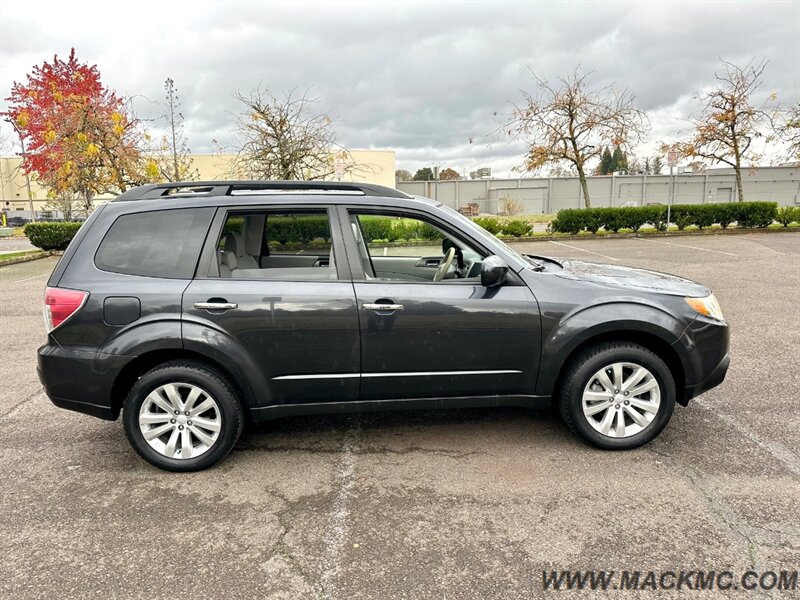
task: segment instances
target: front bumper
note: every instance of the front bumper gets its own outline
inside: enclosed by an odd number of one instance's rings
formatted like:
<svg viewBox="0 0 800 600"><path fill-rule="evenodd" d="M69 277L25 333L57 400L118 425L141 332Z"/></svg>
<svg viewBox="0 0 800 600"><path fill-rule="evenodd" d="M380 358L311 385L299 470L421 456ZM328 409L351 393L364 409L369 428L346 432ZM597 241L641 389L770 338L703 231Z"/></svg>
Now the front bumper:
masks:
<svg viewBox="0 0 800 600"><path fill-rule="evenodd" d="M708 375L706 379L693 385L689 385L684 388L684 401L687 402L693 398L713 388L722 383L726 375L730 362L730 355L726 354L714 370Z"/></svg>
<svg viewBox="0 0 800 600"><path fill-rule="evenodd" d="M63 348L53 344L48 344L38 348L38 359L37 372L46 394L56 406L109 420L115 420L119 415L119 407L114 406L112 400L112 387L118 373L131 357Z"/></svg>
<svg viewBox="0 0 800 600"><path fill-rule="evenodd" d="M729 329L727 324L704 317L698 317L685 331L678 341L674 345L679 352L684 368L684 379L683 396L677 400L685 406L691 399L707 391L723 382L730 364L729 345Z"/></svg>

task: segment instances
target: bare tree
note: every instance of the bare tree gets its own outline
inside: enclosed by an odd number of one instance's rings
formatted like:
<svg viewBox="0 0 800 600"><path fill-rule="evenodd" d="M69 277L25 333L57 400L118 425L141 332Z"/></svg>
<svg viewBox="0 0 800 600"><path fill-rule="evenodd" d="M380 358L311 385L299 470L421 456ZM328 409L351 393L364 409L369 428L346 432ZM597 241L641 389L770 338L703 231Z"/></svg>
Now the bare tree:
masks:
<svg viewBox="0 0 800 600"><path fill-rule="evenodd" d="M312 110L319 99L309 97L308 91L296 96L294 90L280 97L258 87L247 96L237 92L235 96L245 107L237 119L239 134L238 149L233 168L236 176L268 180L302 180L330 178L336 174L335 160L340 161L340 170L352 173L357 167L350 153L337 142L331 118L328 114Z"/></svg>
<svg viewBox="0 0 800 600"><path fill-rule="evenodd" d="M663 167L663 160L662 156L657 154L652 157L649 167L649 174L657 175L661 174Z"/></svg>
<svg viewBox="0 0 800 600"><path fill-rule="evenodd" d="M44 209L58 211L62 213L62 218L66 221L72 221L79 216L85 215L86 213L83 201L74 194L68 191L55 194L44 204Z"/></svg>
<svg viewBox="0 0 800 600"><path fill-rule="evenodd" d="M763 59L756 63L752 61L743 68L723 60L724 71L715 74L717 85L701 97L703 107L689 119L694 128L690 138L673 146L685 157L705 159L715 163L723 163L732 167L735 171L738 200L744 201L741 172L744 163L755 163L761 158L753 143L760 138L769 139L768 128L772 125L772 120L766 109L766 104L759 107L753 105L752 100L760 86L760 81L767 64L767 60Z"/></svg>
<svg viewBox="0 0 800 600"><path fill-rule="evenodd" d="M407 170L403 169L395 170L395 177L396 181L400 182L409 181L412 179L413 175Z"/></svg>
<svg viewBox="0 0 800 600"><path fill-rule="evenodd" d="M782 119L777 128L777 133L788 145L788 161L796 163L800 163L800 102L798 102L786 110L782 115Z"/></svg>
<svg viewBox="0 0 800 600"><path fill-rule="evenodd" d="M577 176L577 171L573 165L557 164L549 168L548 177L573 177Z"/></svg>
<svg viewBox="0 0 800 600"><path fill-rule="evenodd" d="M193 159L184 134L184 118L180 109L180 102L174 82L171 78L167 78L164 83L165 95L165 107L166 111L163 117L167 125L167 134L162 138L158 166L161 177L169 182L190 180L198 176L197 170L192 168Z"/></svg>
<svg viewBox="0 0 800 600"><path fill-rule="evenodd" d="M587 163L599 157L604 146L617 146L627 150L649 131L649 122L645 113L635 107L635 96L627 90L618 91L611 86L595 89L589 87L589 73L581 73L579 67L554 85L533 73L537 89L535 95L523 91L525 103L521 106L515 106L511 119L505 126L510 137L524 139L529 146L524 166L530 171L537 171L546 165L565 163L574 167L579 177L586 207L590 207L591 203L586 177Z"/></svg>

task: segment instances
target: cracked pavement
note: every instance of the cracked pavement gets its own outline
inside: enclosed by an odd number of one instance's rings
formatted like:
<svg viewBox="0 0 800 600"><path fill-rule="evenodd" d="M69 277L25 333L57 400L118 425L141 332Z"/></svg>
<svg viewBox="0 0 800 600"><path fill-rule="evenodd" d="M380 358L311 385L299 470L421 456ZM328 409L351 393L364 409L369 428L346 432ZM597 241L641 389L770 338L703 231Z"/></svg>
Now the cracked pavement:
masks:
<svg viewBox="0 0 800 600"><path fill-rule="evenodd" d="M670 272L701 281L714 289L732 329L732 363L726 382L676 412L666 430L650 446L629 452L603 452L587 447L569 433L553 413L511 409L433 411L282 419L247 431L232 454L215 469L193 474L162 473L139 460L127 443L120 422L112 423L57 409L42 394L35 372L35 349L44 339L40 306L46 278L56 262L54 258L0 268L0 474L0 598L80 597L165 598L174 596L304 598L535 598L556 593L541 591L543 569L642 569L791 570L800 568L800 233L673 237L669 242L629 239L519 244L521 252L603 261L592 252L616 258L618 263ZM702 597L759 597L739 592L704 591ZM624 593L625 597L654 597L650 591Z"/></svg>

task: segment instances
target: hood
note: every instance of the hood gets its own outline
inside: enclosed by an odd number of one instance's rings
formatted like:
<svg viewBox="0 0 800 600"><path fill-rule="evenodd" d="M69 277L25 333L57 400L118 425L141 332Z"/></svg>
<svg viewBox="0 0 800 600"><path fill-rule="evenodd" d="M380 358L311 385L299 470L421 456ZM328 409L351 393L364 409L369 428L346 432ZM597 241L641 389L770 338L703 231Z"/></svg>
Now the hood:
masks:
<svg viewBox="0 0 800 600"><path fill-rule="evenodd" d="M692 281L672 275L653 271L622 266L567 260L558 260L563 268L556 271L557 275L561 277L585 281L622 288L668 294L677 296L702 297L709 295L712 291L705 286Z"/></svg>

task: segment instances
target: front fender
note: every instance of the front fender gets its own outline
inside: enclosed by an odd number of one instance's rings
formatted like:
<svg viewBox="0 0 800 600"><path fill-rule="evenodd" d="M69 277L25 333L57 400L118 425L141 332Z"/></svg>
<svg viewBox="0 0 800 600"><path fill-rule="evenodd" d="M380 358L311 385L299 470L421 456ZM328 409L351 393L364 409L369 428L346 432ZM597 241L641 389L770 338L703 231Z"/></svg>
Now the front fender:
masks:
<svg viewBox="0 0 800 600"><path fill-rule="evenodd" d="M645 304L638 299L620 298L596 304L583 306L567 313L556 323L543 333L542 357L538 381L537 394L550 395L555 391L555 387L562 368L572 353L577 348L591 339L617 332L625 334L636 333L648 334L671 346L679 339L688 326L666 309L655 304ZM686 359L680 352L676 352L684 368Z"/></svg>

